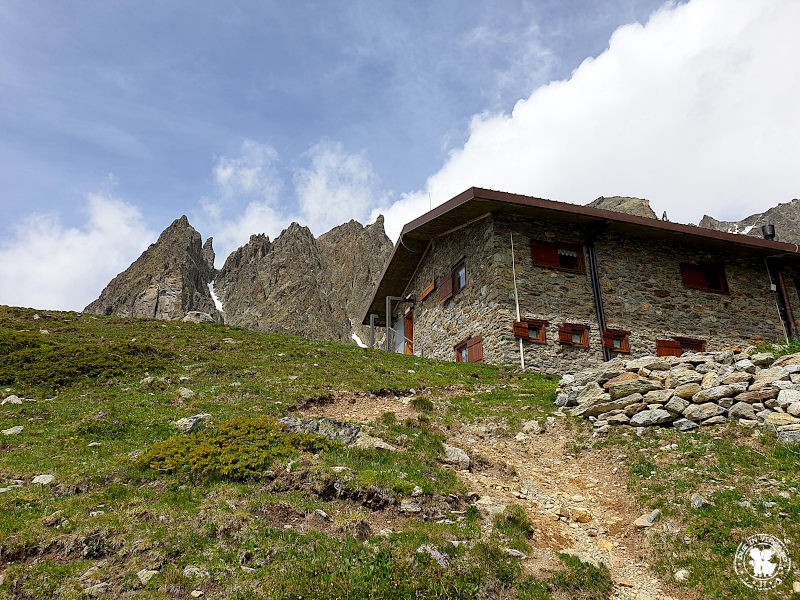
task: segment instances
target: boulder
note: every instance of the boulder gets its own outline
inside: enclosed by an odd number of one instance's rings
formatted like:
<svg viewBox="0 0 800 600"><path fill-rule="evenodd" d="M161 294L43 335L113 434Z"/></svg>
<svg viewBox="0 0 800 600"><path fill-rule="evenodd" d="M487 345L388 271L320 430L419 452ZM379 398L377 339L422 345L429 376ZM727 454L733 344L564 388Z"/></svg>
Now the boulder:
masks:
<svg viewBox="0 0 800 600"><path fill-rule="evenodd" d="M200 422L210 419L213 415L206 413L201 413L188 417L182 418L174 422L180 433L187 433L193 430L194 427Z"/></svg>
<svg viewBox="0 0 800 600"><path fill-rule="evenodd" d="M216 321L213 316L207 313L198 311L189 311L181 320L188 323L212 323Z"/></svg>
<svg viewBox="0 0 800 600"><path fill-rule="evenodd" d="M654 390L662 389L661 385L648 379L640 378L632 380L619 382L609 386L608 391L612 400L614 400L635 394L645 394Z"/></svg>
<svg viewBox="0 0 800 600"><path fill-rule="evenodd" d="M754 420L756 417L755 411L750 403L740 401L731 406L728 410L729 417L733 419L749 419Z"/></svg>
<svg viewBox="0 0 800 600"><path fill-rule="evenodd" d="M445 464L449 464L460 470L468 470L471 461L469 456L463 449L445 444L443 445L445 453L442 460Z"/></svg>
<svg viewBox="0 0 800 600"><path fill-rule="evenodd" d="M670 389L662 389L658 390L654 390L647 392L644 396L644 401L648 403L652 403L661 404L665 403L674 395L674 391Z"/></svg>
<svg viewBox="0 0 800 600"><path fill-rule="evenodd" d="M800 353L794 353L785 355L779 358L773 363L772 367L778 367L792 365L800 365Z"/></svg>
<svg viewBox="0 0 800 600"><path fill-rule="evenodd" d="M623 425L629 423L630 419L625 413L621 413L609 416L606 420L609 425Z"/></svg>
<svg viewBox="0 0 800 600"><path fill-rule="evenodd" d="M626 416L630 417L637 413L647 409L647 404L641 402L639 403L631 404L625 408L624 413Z"/></svg>
<svg viewBox="0 0 800 600"><path fill-rule="evenodd" d="M353 444L353 447L364 449L381 449L393 452L397 451L398 449L380 438L368 435L363 433L358 435Z"/></svg>
<svg viewBox="0 0 800 600"><path fill-rule="evenodd" d="M700 383L692 382L690 383L683 384L675 388L674 395L684 399L690 399L697 393L701 390Z"/></svg>
<svg viewBox="0 0 800 600"><path fill-rule="evenodd" d="M798 418L786 413L772 412L771 411L764 421L767 426L779 426L800 423L800 418Z"/></svg>
<svg viewBox="0 0 800 600"><path fill-rule="evenodd" d="M586 417L600 415L615 410L623 409L632 404L640 403L643 400L641 394L636 393L628 396L607 402L603 402L578 406L570 411L572 415ZM606 399L609 396L605 395Z"/></svg>
<svg viewBox="0 0 800 600"><path fill-rule="evenodd" d="M683 385L691 383L695 383L699 384L703 379L703 374L699 373L693 369L685 365L680 365L670 370L668 380L667 378L666 387L673 388L678 388Z"/></svg>
<svg viewBox="0 0 800 600"><path fill-rule="evenodd" d="M676 416L675 414L663 409L655 409L651 410L645 410L637 413L630 418L630 426L650 426L667 424L675 420Z"/></svg>
<svg viewBox="0 0 800 600"><path fill-rule="evenodd" d="M682 432L689 431L698 428L699 424L693 421L689 420L685 418L681 418L673 422L673 427L678 430Z"/></svg>
<svg viewBox="0 0 800 600"><path fill-rule="evenodd" d="M761 352L755 354L751 356L751 360L756 366L763 367L770 365L775 361L775 356L771 353L765 352Z"/></svg>
<svg viewBox="0 0 800 600"><path fill-rule="evenodd" d="M749 391L736 395L734 399L737 401L752 403L762 403L767 400L776 398L780 390L776 388L767 387L756 391Z"/></svg>
<svg viewBox="0 0 800 600"><path fill-rule="evenodd" d="M763 370L756 374L754 379L749 387L749 391L757 391L773 384L774 382L784 380L790 380L790 374L788 370L781 366L774 366Z"/></svg>
<svg viewBox="0 0 800 600"><path fill-rule="evenodd" d="M724 385L731 384L740 383L744 382L749 384L754 378L750 373L739 371L734 371L723 377L720 381L720 384Z"/></svg>
<svg viewBox="0 0 800 600"><path fill-rule="evenodd" d="M777 398L778 404L780 406L784 409L794 403L800 403L800 390L790 389L784 389L779 391Z"/></svg>
<svg viewBox="0 0 800 600"><path fill-rule="evenodd" d="M690 420L698 422L707 420L707 419L726 413L725 409L712 402L701 404L692 404L685 409L683 413L684 417Z"/></svg>
<svg viewBox="0 0 800 600"><path fill-rule="evenodd" d="M664 406L664 409L675 413L680 414L690 405L689 401L677 396L673 396Z"/></svg>
<svg viewBox="0 0 800 600"><path fill-rule="evenodd" d="M692 398L692 402L699 404L716 401L724 398L733 397L740 393L747 391L747 383L743 382L741 383L717 386L702 390L696 393Z"/></svg>
<svg viewBox="0 0 800 600"><path fill-rule="evenodd" d="M588 382L580 391L576 399L578 406L583 406L606 402L612 398L603 390L597 382Z"/></svg>
<svg viewBox="0 0 800 600"><path fill-rule="evenodd" d="M638 371L642 369L650 371L662 371L669 370L673 364L669 357L644 356L646 357L626 361L625 368L631 371Z"/></svg>
<svg viewBox="0 0 800 600"><path fill-rule="evenodd" d="M610 379L603 384L603 389L608 389L611 385L625 381L635 380L639 378L637 374L629 371L626 371Z"/></svg>

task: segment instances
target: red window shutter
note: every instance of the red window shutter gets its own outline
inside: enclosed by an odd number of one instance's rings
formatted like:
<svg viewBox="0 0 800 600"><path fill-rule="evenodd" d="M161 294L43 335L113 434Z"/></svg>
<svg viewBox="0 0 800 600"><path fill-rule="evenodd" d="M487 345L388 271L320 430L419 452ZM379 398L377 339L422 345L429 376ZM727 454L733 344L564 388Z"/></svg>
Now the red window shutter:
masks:
<svg viewBox="0 0 800 600"><path fill-rule="evenodd" d="M706 344L704 340L692 338L680 337L675 336L675 341L680 347L683 352L705 352Z"/></svg>
<svg viewBox="0 0 800 600"><path fill-rule="evenodd" d="M422 291L420 294L419 299L420 303L422 301L428 296L432 293L435 288L435 282L431 281Z"/></svg>
<svg viewBox="0 0 800 600"><path fill-rule="evenodd" d="M439 290L439 298L442 303L453 296L453 281L452 276L448 276L444 277L440 283Z"/></svg>
<svg viewBox="0 0 800 600"><path fill-rule="evenodd" d="M560 263L558 255L558 246L547 242L533 240L531 244L532 260L535 265L553 268L560 268Z"/></svg>
<svg viewBox="0 0 800 600"><path fill-rule="evenodd" d="M470 338L467 342L468 362L483 362L483 357L482 336Z"/></svg>
<svg viewBox="0 0 800 600"><path fill-rule="evenodd" d="M602 342L605 347L610 348L614 348L614 335L607 331L602 333Z"/></svg>
<svg viewBox="0 0 800 600"><path fill-rule="evenodd" d="M708 287L704 269L698 265L686 263L682 263L680 266L683 282L686 287L697 289L707 289Z"/></svg>
<svg viewBox="0 0 800 600"><path fill-rule="evenodd" d="M573 344L572 337L572 328L568 326L560 326L558 329L559 343Z"/></svg>
<svg viewBox="0 0 800 600"><path fill-rule="evenodd" d="M529 332L528 323L523 321L513 321L513 332L515 337L525 339L529 339Z"/></svg>
<svg viewBox="0 0 800 600"><path fill-rule="evenodd" d="M663 357L664 356L681 356L682 352L681 343L675 340L656 340L656 350L657 356Z"/></svg>

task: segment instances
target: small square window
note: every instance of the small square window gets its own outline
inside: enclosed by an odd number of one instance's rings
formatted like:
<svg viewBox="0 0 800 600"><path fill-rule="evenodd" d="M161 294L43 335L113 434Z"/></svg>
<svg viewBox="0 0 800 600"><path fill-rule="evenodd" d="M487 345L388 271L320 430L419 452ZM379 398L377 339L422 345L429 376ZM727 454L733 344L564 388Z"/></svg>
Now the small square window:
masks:
<svg viewBox="0 0 800 600"><path fill-rule="evenodd" d="M483 362L483 356L482 337L476 336L464 340L454 347L455 353L455 358L456 362Z"/></svg>
<svg viewBox="0 0 800 600"><path fill-rule="evenodd" d="M704 340L684 337L676 337L674 338L680 345L682 353L691 352L706 352L706 343Z"/></svg>
<svg viewBox="0 0 800 600"><path fill-rule="evenodd" d="M615 352L624 353L630 353L629 331L613 329L607 329L602 336L604 346Z"/></svg>
<svg viewBox="0 0 800 600"><path fill-rule="evenodd" d="M453 288L454 293L466 287L467 280L466 275L466 269L465 262L462 260L460 264L455 267L453 278L454 283Z"/></svg>
<svg viewBox="0 0 800 600"><path fill-rule="evenodd" d="M578 270L579 268L578 251L561 248L557 252L560 268L566 270Z"/></svg>
<svg viewBox="0 0 800 600"><path fill-rule="evenodd" d="M441 302L444 302L466 287L467 283L466 265L465 258L462 258L453 268L449 274L440 280L439 289L439 298Z"/></svg>
<svg viewBox="0 0 800 600"><path fill-rule="evenodd" d="M531 252L533 264L537 266L575 273L585 273L585 264L583 247L577 244L558 242L548 242L537 240L531 240Z"/></svg>
<svg viewBox="0 0 800 600"><path fill-rule="evenodd" d="M677 337L671 340L656 340L656 354L659 356L680 356L684 353L689 352L704 352L706 348L706 344L704 340L681 337Z"/></svg>
<svg viewBox="0 0 800 600"><path fill-rule="evenodd" d="M542 344L546 343L546 330L548 323L547 321L538 319L524 319L513 322L513 332L515 337L528 340L533 343L538 343Z"/></svg>
<svg viewBox="0 0 800 600"><path fill-rule="evenodd" d="M465 344L457 350L457 362L468 362L468 352L466 346Z"/></svg>
<svg viewBox="0 0 800 600"><path fill-rule="evenodd" d="M716 264L698 264L682 263L680 267L682 279L684 284L687 288L696 289L723 294L729 293L724 267Z"/></svg>
<svg viewBox="0 0 800 600"><path fill-rule="evenodd" d="M558 327L559 342L562 344L580 348L589 348L589 326L581 324L573 324L565 323Z"/></svg>

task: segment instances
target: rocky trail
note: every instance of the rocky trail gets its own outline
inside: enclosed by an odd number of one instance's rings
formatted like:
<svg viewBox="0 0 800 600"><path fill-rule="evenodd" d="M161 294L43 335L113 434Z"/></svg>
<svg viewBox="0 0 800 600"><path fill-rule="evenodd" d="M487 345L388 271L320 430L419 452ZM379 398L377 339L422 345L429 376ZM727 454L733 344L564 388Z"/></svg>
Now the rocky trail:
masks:
<svg viewBox="0 0 800 600"><path fill-rule="evenodd" d="M559 565L558 553L567 552L594 564L603 563L610 569L615 586L612 598L620 600L686 600L698 597L691 592L669 586L652 572L647 562L648 548L645 532L633 523L644 511L628 491L623 463L623 449L584 449L575 455L569 447L576 434L575 426L560 417L539 420L543 427L516 433L494 423L465 425L447 431L449 444L462 448L473 458L470 470L458 471L469 491L481 496L475 505L489 518L512 504L524 507L535 529L531 544L533 551L523 559L524 568L534 575L555 571ZM328 417L365 423L376 421L383 413L394 412L399 420L419 414L410 404L411 397L348 393L334 395L298 408L304 417Z"/></svg>

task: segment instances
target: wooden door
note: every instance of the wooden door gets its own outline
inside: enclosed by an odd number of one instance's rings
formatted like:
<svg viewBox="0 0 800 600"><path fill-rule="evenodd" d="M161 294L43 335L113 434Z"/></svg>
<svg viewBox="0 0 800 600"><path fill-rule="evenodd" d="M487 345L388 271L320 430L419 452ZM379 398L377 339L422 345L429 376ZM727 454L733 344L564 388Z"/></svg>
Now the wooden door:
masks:
<svg viewBox="0 0 800 600"><path fill-rule="evenodd" d="M405 321L404 334L406 339L405 342L405 354L412 355L413 353L413 311L409 311L405 316Z"/></svg>

